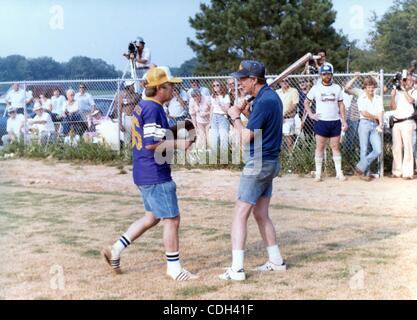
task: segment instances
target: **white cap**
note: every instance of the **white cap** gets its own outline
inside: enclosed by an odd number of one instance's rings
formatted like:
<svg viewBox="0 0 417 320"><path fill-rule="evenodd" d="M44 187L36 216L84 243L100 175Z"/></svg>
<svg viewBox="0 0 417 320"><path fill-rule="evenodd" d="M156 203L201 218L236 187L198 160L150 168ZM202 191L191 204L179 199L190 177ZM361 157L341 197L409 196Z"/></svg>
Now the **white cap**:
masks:
<svg viewBox="0 0 417 320"><path fill-rule="evenodd" d="M124 86L127 87L135 84L135 81L133 80L125 80L124 82Z"/></svg>
<svg viewBox="0 0 417 320"><path fill-rule="evenodd" d="M143 38L139 36L138 36L135 41L137 43L145 43Z"/></svg>

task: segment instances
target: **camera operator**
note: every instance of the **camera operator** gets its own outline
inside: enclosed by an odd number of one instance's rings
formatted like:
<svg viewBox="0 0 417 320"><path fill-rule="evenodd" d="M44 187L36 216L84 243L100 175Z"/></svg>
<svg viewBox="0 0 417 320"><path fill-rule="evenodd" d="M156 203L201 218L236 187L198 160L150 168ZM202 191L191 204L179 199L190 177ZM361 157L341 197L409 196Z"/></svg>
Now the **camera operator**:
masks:
<svg viewBox="0 0 417 320"><path fill-rule="evenodd" d="M149 49L145 47L145 43L142 37L138 36L132 44L134 45L134 49L129 44L129 53L124 55L126 58L134 60L136 68L137 76L138 79L141 79L148 70L151 63L151 53Z"/></svg>
<svg viewBox="0 0 417 320"><path fill-rule="evenodd" d="M416 129L416 122L413 120L406 120L394 124L392 131L393 143L392 149L393 153L392 177L396 178L403 177L403 179L409 180L413 179L413 133ZM394 115L395 118L400 120L410 117L414 112L414 107L413 105L417 99L417 92L414 88L414 81L413 77L410 73L406 78L401 81L401 88L394 88L391 93L391 109L395 110Z"/></svg>

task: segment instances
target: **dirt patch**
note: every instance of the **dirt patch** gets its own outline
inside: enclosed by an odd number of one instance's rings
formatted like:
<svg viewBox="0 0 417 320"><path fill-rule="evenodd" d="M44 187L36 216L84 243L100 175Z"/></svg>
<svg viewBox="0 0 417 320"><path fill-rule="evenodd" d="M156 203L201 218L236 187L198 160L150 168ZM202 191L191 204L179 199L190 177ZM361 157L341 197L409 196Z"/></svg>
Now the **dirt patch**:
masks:
<svg viewBox="0 0 417 320"><path fill-rule="evenodd" d="M121 257L125 274L118 276L111 274L98 253L102 247L112 243L137 218L143 214L143 206L132 180L130 167L124 167L128 174L120 174L121 170L115 167L62 163L51 161L17 160L0 161L0 244L3 249L0 267L0 298L11 299L301 299L417 299L417 255L416 182L385 178L368 183L353 177L343 183L329 177L317 184L310 178L287 176L275 180L270 214L276 226L281 250L290 267L286 273L257 274L249 269L264 262L266 254L254 221L250 218L245 265L248 271L248 280L243 283L225 283L216 278L231 262L230 229L239 172L223 170L175 170L173 176L176 182L182 215L181 226L181 256L184 266L200 275L200 279L191 283L175 283L166 277L162 237L162 226L155 227L134 243Z"/></svg>

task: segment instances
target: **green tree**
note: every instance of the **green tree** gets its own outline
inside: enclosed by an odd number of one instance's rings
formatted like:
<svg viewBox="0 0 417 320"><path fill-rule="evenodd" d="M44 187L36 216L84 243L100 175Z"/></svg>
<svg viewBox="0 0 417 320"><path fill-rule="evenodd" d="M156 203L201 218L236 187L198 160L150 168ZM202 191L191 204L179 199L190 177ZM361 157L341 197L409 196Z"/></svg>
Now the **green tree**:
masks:
<svg viewBox="0 0 417 320"><path fill-rule="evenodd" d="M198 59L197 58L193 58L191 59L186 61L182 63L182 65L178 68L171 68L171 73L172 71L173 75L180 76L189 76L193 74L196 67L198 63Z"/></svg>
<svg viewBox="0 0 417 320"><path fill-rule="evenodd" d="M277 73L306 53L314 51L322 47L328 50L328 60L334 64L336 70L345 70L348 41L345 35L337 33L332 26L336 17L336 13L332 8L332 1L326 0L212 0L210 5L200 4L201 12L196 14L194 18L190 17L189 22L196 31L196 40L187 39L188 45L196 52L198 59L197 71L204 73L225 73L236 69L241 59L256 59L264 62L269 73Z"/></svg>
<svg viewBox="0 0 417 320"><path fill-rule="evenodd" d="M417 0L399 0L390 10L379 19L375 19L375 29L372 33L370 43L375 51L378 62L386 71L397 71L408 67L410 61L417 58Z"/></svg>

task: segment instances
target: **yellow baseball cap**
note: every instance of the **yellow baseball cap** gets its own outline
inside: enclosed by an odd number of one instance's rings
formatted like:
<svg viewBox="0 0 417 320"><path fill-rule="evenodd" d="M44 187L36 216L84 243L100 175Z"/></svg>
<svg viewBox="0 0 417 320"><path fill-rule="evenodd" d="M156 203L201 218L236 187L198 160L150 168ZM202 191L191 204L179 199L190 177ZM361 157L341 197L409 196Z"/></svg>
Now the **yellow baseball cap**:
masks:
<svg viewBox="0 0 417 320"><path fill-rule="evenodd" d="M161 85L165 83L180 83L183 81L180 79L172 76L170 71L168 67L165 67L161 66L159 67L153 68L148 71L146 75L146 79L147 83L146 87L155 87L159 85Z"/></svg>

